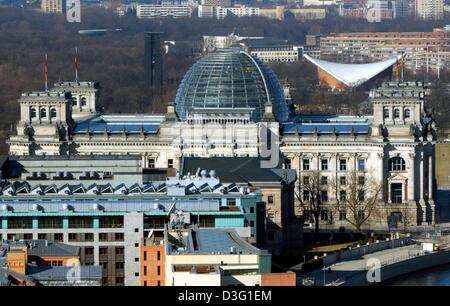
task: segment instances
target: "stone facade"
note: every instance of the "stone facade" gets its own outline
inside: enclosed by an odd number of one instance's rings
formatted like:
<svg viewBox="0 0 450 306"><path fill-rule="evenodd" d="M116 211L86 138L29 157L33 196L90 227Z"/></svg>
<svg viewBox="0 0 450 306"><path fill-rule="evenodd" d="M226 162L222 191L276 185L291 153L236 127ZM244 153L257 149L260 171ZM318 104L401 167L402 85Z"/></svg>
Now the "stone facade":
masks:
<svg viewBox="0 0 450 306"><path fill-rule="evenodd" d="M374 115L357 117L339 116L299 121L291 117L292 122L279 123L273 118L271 103L266 104L261 122L253 122L250 109L205 109L189 113L186 120L178 121L174 106L169 104L166 115L120 115L102 116L107 126L124 125L124 131L96 131L94 124L83 133L68 133L75 124L72 119L75 105L71 108L70 83L65 83L64 92L34 93L24 94L19 100L21 107L21 118L17 126L17 134L9 139L11 155L69 154L140 154L145 168L174 168L179 170L182 156L210 157L215 156L261 156L261 128L266 126L270 130L275 142L289 167L296 169L299 183L307 171L319 170L331 180L354 169L382 184L382 192L379 199L380 210L386 210L386 214L367 226L371 228L386 228L391 213L400 213L400 206L412 214L413 225L433 224L435 206L433 197L434 183L434 150L436 131L434 120L427 114L424 99L428 91L425 84L418 82L400 83L387 83L370 93ZM149 122L159 127L151 134L142 127L140 131L129 132L125 127L130 118L136 121ZM352 227L334 218L328 217L323 220L326 226L331 228ZM39 118L41 109L46 109L48 114L56 113L56 117ZM327 201L332 204L338 195L330 191ZM302 169L302 163L307 158L310 168ZM332 131L322 132L325 120L327 127L332 127ZM286 132L288 124L299 132ZM352 126L350 131L338 130L343 126ZM327 159L327 167L323 171L320 164ZM341 160L345 160L346 168L340 168ZM308 126L314 128L309 132L302 132ZM35 108L36 116L29 115ZM87 113L91 114L94 108L90 107ZM92 90L92 95L97 97L97 92Z"/></svg>

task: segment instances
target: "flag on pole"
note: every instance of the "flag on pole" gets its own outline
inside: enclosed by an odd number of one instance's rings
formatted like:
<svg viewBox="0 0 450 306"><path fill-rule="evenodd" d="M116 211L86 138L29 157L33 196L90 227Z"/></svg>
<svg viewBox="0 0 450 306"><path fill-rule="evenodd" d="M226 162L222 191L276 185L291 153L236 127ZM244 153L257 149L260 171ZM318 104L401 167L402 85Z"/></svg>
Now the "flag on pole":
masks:
<svg viewBox="0 0 450 306"><path fill-rule="evenodd" d="M44 71L45 87L45 91L48 91L48 60L47 53L45 53L45 58Z"/></svg>
<svg viewBox="0 0 450 306"><path fill-rule="evenodd" d="M74 61L75 71L75 81L78 82L78 50L76 46L75 49Z"/></svg>

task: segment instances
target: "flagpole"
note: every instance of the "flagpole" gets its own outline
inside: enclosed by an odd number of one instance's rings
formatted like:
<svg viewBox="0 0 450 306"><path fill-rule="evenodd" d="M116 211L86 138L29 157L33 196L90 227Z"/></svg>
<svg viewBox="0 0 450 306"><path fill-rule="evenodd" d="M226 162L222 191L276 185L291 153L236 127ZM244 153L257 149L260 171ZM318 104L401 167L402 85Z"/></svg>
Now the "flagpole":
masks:
<svg viewBox="0 0 450 306"><path fill-rule="evenodd" d="M79 48L75 47L75 56L74 60L75 68L75 80L77 84L78 82L78 49Z"/></svg>
<svg viewBox="0 0 450 306"><path fill-rule="evenodd" d="M45 59L44 70L45 86L45 91L48 92L48 57L46 52L45 54Z"/></svg>

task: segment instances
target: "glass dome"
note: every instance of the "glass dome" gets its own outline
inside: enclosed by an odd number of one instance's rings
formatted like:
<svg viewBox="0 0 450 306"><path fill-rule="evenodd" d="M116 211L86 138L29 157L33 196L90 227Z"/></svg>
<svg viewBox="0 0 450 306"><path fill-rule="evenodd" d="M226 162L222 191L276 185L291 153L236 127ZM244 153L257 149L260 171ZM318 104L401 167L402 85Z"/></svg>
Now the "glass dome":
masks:
<svg viewBox="0 0 450 306"><path fill-rule="evenodd" d="M274 115L279 122L286 121L288 117L288 110L283 90L277 77L271 68L245 52L235 48L219 49L207 55L195 63L188 71L181 82L175 100L176 111L181 120L185 120L188 112L196 108L253 108L252 119L256 122L260 121L264 113L264 106L269 100L272 104Z"/></svg>

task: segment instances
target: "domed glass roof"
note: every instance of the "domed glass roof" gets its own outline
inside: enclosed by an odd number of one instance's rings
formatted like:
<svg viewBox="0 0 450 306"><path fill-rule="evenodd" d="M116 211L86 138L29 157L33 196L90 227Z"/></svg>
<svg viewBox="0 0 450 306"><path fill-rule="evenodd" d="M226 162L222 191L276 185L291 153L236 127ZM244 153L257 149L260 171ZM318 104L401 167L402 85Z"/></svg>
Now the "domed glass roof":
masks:
<svg viewBox="0 0 450 306"><path fill-rule="evenodd" d="M288 117L288 110L283 90L276 75L271 68L245 52L235 48L219 49L207 55L195 63L188 71L184 77L178 89L175 101L177 113L181 120L185 120L187 113L197 108L254 108L252 119L256 122L260 121L264 113L264 105L270 101L273 107L273 112L278 121L286 121Z"/></svg>

